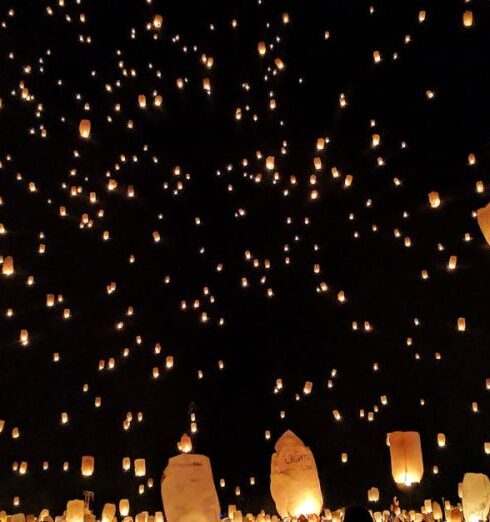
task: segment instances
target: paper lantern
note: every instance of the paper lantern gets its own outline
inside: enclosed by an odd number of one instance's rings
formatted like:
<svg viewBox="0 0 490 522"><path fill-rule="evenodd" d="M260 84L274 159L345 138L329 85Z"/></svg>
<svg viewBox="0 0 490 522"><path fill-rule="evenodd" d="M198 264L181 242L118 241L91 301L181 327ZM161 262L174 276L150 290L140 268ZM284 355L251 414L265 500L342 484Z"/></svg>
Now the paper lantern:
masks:
<svg viewBox="0 0 490 522"><path fill-rule="evenodd" d="M29 335L28 330L24 329L23 328L20 332L19 337L19 341L21 345L26 346L29 344Z"/></svg>
<svg viewBox="0 0 490 522"><path fill-rule="evenodd" d="M315 461L313 454L293 432L288 430L280 437L275 446L276 452L272 455L271 466L271 493L279 515L283 518L294 516L319 514L323 504L323 499Z"/></svg>
<svg viewBox="0 0 490 522"><path fill-rule="evenodd" d="M170 458L163 475L161 491L166 520L184 522L216 522L220 517L221 510L214 482L209 458L203 455L189 454L183 454Z"/></svg>
<svg viewBox="0 0 490 522"><path fill-rule="evenodd" d="M102 514L101 517L101 522L111 522L113 521L116 514L116 505L111 503L106 503L103 508Z"/></svg>
<svg viewBox="0 0 490 522"><path fill-rule="evenodd" d="M82 456L81 467L81 471L83 476L85 477L89 477L93 475L94 471L94 457L92 456Z"/></svg>
<svg viewBox="0 0 490 522"><path fill-rule="evenodd" d="M123 471L129 471L131 467L131 459L128 457L124 457L122 460L122 467Z"/></svg>
<svg viewBox="0 0 490 522"><path fill-rule="evenodd" d="M2 275L9 276L13 274L14 274L14 264L13 257L11 256L6 256L4 260L3 259L2 270Z"/></svg>
<svg viewBox="0 0 490 522"><path fill-rule="evenodd" d="M162 15L156 14L153 19L153 20L152 24L155 29L161 29L163 24L163 19Z"/></svg>
<svg viewBox="0 0 490 522"><path fill-rule="evenodd" d="M146 96L144 95L139 95L138 98L138 103L139 107L143 109L146 108Z"/></svg>
<svg viewBox="0 0 490 522"><path fill-rule="evenodd" d="M445 447L446 443L446 439L445 434L442 433L438 433L437 436L437 443L440 448Z"/></svg>
<svg viewBox="0 0 490 522"><path fill-rule="evenodd" d="M274 156L268 156L266 159L266 166L267 170L273 170L275 166L275 160Z"/></svg>
<svg viewBox="0 0 490 522"><path fill-rule="evenodd" d="M378 502L379 500L380 495L379 494L379 489L375 487L373 487L368 490L368 501L371 502Z"/></svg>
<svg viewBox="0 0 490 522"><path fill-rule="evenodd" d="M306 381L304 385L303 392L306 396L307 395L311 394L313 385L314 384L310 381Z"/></svg>
<svg viewBox="0 0 490 522"><path fill-rule="evenodd" d="M374 50L376 51L373 51L373 59L376 64L381 62L381 55L379 51L378 50Z"/></svg>
<svg viewBox="0 0 490 522"><path fill-rule="evenodd" d="M431 208L437 208L439 207L441 202L440 200L439 193L437 192L430 192L428 196Z"/></svg>
<svg viewBox="0 0 490 522"><path fill-rule="evenodd" d="M471 27L473 24L473 12L470 10L466 10L463 14L463 23L464 27Z"/></svg>
<svg viewBox="0 0 490 522"><path fill-rule="evenodd" d="M124 517L128 516L130 509L130 504L128 499L121 499L119 502L119 511L120 515Z"/></svg>
<svg viewBox="0 0 490 522"><path fill-rule="evenodd" d="M462 485L462 501L464 518L466 522L476 522L486 520L490 509L490 482L487 475L478 473L465 473Z"/></svg>
<svg viewBox="0 0 490 522"><path fill-rule="evenodd" d="M90 136L91 130L91 124L90 120L86 119L82 119L80 122L79 127L79 132L81 137L87 140Z"/></svg>
<svg viewBox="0 0 490 522"><path fill-rule="evenodd" d="M490 245L490 203L483 208L477 210L477 218L478 224L488 244Z"/></svg>
<svg viewBox="0 0 490 522"><path fill-rule="evenodd" d="M443 512L441 506L438 502L433 502L432 507L432 515L435 520L442 520L443 518Z"/></svg>
<svg viewBox="0 0 490 522"><path fill-rule="evenodd" d="M459 317L457 320L457 330L460 332L464 332L466 329L466 321L464 317Z"/></svg>
<svg viewBox="0 0 490 522"><path fill-rule="evenodd" d="M134 472L136 477L142 477L146 475L146 462L144 458L134 459Z"/></svg>
<svg viewBox="0 0 490 522"><path fill-rule="evenodd" d="M84 522L85 505L83 500L72 500L67 503L66 512L66 522Z"/></svg>
<svg viewBox="0 0 490 522"><path fill-rule="evenodd" d="M396 484L401 485L410 486L421 481L424 470L421 444L419 432L402 432L401 431L389 433L389 440L391 461L392 475Z"/></svg>
<svg viewBox="0 0 490 522"><path fill-rule="evenodd" d="M190 453L192 450L192 441L190 437L186 434L183 434L180 441L179 441L177 445L179 450L183 453Z"/></svg>
<svg viewBox="0 0 490 522"><path fill-rule="evenodd" d="M264 56L266 53L266 46L265 42L261 41L260 41L257 46L258 50L260 56Z"/></svg>

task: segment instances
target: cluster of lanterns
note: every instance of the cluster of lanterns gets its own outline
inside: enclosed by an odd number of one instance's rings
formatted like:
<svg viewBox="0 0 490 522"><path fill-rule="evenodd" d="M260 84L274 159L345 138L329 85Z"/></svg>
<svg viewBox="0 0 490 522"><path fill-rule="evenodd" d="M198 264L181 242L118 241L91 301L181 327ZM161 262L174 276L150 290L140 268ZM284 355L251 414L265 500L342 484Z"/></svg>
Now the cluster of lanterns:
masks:
<svg viewBox="0 0 490 522"><path fill-rule="evenodd" d="M213 100L221 85L213 70L221 58L178 34L166 35L167 17L154 12L151 0L143 23L130 29L128 40L147 38L173 45L182 56L193 58L198 74L161 71L158 52L154 60L133 65L124 47L114 49L115 73L104 66L102 73L90 67L89 76L108 99L106 119L98 113L104 102L97 106L87 93L74 89L75 110L67 117L44 103L42 90L31 77L42 74L52 52L48 49L30 65L23 64L9 96L0 97L1 114L18 104L31 110L34 123L25 134L52 144L54 132L47 133L45 114L71 128L66 137L73 140L64 168L67 175L54 191L41 179L32 180L30 171L23 173L9 153L1 157L0 170L5 169L33 201L43 200L51 217L73 229L75 234L96 234L97 245L107 249L116 267L122 246L124 266L131 265L137 272L146 273L147 252L163 252L174 247L174 239L185 235L178 224L172 232L172 220L165 211L193 180L183 158L169 164L167 150L159 156L159 142L144 134L158 118L164 119L167 106L166 84L172 96L185 96L194 86L203 100ZM255 124L270 118L281 132L281 139L263 143L233 161L227 159L215 172L233 206L231 223L246 223L256 209L254 197L247 202L248 187L269 189L266 213L281 217L287 239L268 238L265 252L253 247L255 237L247 237L243 251L217 255L199 232L209 226L207 216L184 205L187 221L198 239L198 246L190 241L196 260L208 262L214 279L232 272L237 292L259 290L268 301L281 300L281 288L276 287L277 267L295 265L303 244L311 291L345 309L358 298L345 281L329 281L329 259L321 259L322 235L310 232L327 194L356 195L343 207L345 221L353 225L352 240L357 241L363 233L362 211L376 207L372 195L355 193L365 180L359 172L331 159L329 148L336 145L336 135L313 134L304 172L294 171L288 166L295 140L285 139L288 122L283 113L282 80L294 69L280 46L294 17L284 11L262 36L248 43L259 71L260 81L242 81L240 106L225 107L234 125ZM215 522L222 512L208 456L193 454L193 439L185 433L177 446L181 454L170 459L161 482L164 512L136 514L135 522ZM326 510L314 454L295 434L288 430L277 440L271 464L270 492L280 518L293 521L302 516L312 520L342 521L343 512ZM34 289L41 280L42 300L34 305L59 311L58 317L76 324L78 311L75 305L58 309L71 295L44 288L46 274L40 270L32 275L23 246L17 250L15 237L22 237L13 219L0 224L0 280L20 294L25 288ZM490 497L488 477L468 472L460 485L461 507L443 506L429 501L422 511L436 520L479 522L488 516ZM154 282L156 288L176 287L178 312L194 312L200 327L225 325L224 313L215 311L222 301L208 279L193 293L183 291L182 279L170 272L160 273ZM420 434L394 431L387 436L393 481L401 488L412 488L423 481L424 467ZM119 215L144 212L142 202L153 200L153 179L157 179L158 198L168 195L171 204L160 207L140 234L142 247L132 237L127 243L115 224ZM391 159L384 149L390 138L375 118L365 122L364 152L375 169L382 172ZM38 324L21 311L9 346L28 357L44 341ZM91 367L103 379L137 348L145 345L141 331L116 354L95 354ZM444 186L434 184L424 189L416 203L432 218L440 216L451 203ZM90 161L102 154L107 128L118 129L130 143L124 150L111 150L111 161L92 174ZM157 361L145 368L152 383L181 363L157 342L152 349ZM99 292L108 310L137 279L107 279ZM72 500L58 522L92 522L96 519L82 500ZM139 311L130 301L112 318L111 332L122 336ZM473 319L465 310L456 312L448 322L450 331L463 340L473 328ZM118 504L105 504L100 521L112 522L118 515L131 522L130 499L122 498ZM465 256L438 243L437 250L444 253L443 275L459 273ZM122 469L135 479L147 479L147 459L123 457ZM490 202L471 214L484 239L490 246ZM375 333L379 325L366 316L349 317L348 330L359 335ZM359 407L357 418L372 423L388 403L387 395L378 396L375 405ZM334 101L339 119L357 103L351 90L336 91ZM321 386L305 375L292 395L296 404L314 394ZM49 230L37 233L31 254L51 259ZM365 61L379 72L391 58L386 49L369 48ZM247 515L230 505L227 519L234 522L278 520L277 515ZM398 224L388 234L409 250L416 245L417 238ZM352 412L335 404L323 414L328 422L340 427ZM473 10L457 11L456 24L466 36L476 24ZM0 419L0 434L5 431L15 442L25 431L14 419ZM89 19L78 10L83 0L76 0L70 8L79 15L65 13L65 22L83 27ZM81 477L88 480L96 474L95 457L85 454L81 460ZM424 86L421 93L424 103L438 103L440 88ZM97 390L90 398L90 407L103 412L106 397ZM477 155L463 152L462 168L477 168ZM45 10L50 17L67 8L67 0L59 0ZM11 469L22 476L29 475L30 464L22 458ZM381 500L380 488L373 486L367 490L367 502L375 504ZM396 513L400 521L421 522L422 513ZM69 425L75 414L57 410L58 425ZM431 19L430 11L414 11L414 20L427 25ZM92 45L98 41L85 32L77 34L80 45ZM486 192L484 180L472 181L472 192L480 196ZM24 522L20 514L8 515L0 511L0 522ZM327 376L324 390L336 389L336 369ZM464 407L473 414L481 412L480 402L472 399ZM437 433L433 444L440 448L447 447L446 433ZM2 313L6 321L16 317L17 310L9 304ZM92 393L91 375L79 386L83 394ZM383 223L371 222L368 227L373 236L384 230ZM125 432L132 427L133 414L129 411L121 425ZM396 191L404 182L398 172L389 185ZM1 23L5 31L16 13L12 8ZM50 364L63 362L62 354L58 351L49 354ZM192 368L192 377L202 381L207 374L200 368ZM388 522L387 512L374 511L375 522ZM155 176L147 187L140 181L149 169ZM268 426L258 427L266 442L273 437ZM275 380L274 394L284 393L283 379ZM382 365L376 359L370 362L373 373L379 372ZM253 92L259 92L262 105L248 99ZM192 416L189 433L197 433L197 420ZM14 199L0 193L0 207ZM226 367L223 358L213 362L221 372ZM49 513L42 513L38 522L52 522ZM482 442L484 455L490 455L490 442ZM350 455L342 450L340 463L347 464ZM418 271L424 281L429 279L428 268ZM212 214L214 204L207 199L203 205ZM7 60L20 65L13 50ZM403 342L408 349L414 344L411 336ZM235 31L240 24L234 18L229 26ZM413 35L404 36L406 47L413 41ZM401 220L409 219L409 211L403 209ZM65 79L55 81L61 93ZM238 274L236 268L244 258L245 265ZM300 75L294 82L301 86L305 79ZM323 32L323 40L331 40L329 31ZM442 360L441 352L434 352L435 361ZM279 197L287 210L275 205ZM138 423L142 423L143 412L137 412ZM400 151L410 146L401 140ZM281 421L287 417L284 409L280 411ZM463 241L473 239L468 231ZM63 470L70 469L65 460Z"/></svg>

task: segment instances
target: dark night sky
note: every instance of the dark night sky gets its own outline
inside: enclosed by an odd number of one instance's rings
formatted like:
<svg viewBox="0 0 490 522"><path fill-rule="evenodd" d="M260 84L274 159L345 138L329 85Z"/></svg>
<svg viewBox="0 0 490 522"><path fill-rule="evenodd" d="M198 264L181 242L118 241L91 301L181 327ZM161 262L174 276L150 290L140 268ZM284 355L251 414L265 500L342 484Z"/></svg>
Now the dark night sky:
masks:
<svg viewBox="0 0 490 522"><path fill-rule="evenodd" d="M487 295L490 289L490 251L471 213L489 203L488 190L476 193L477 180L488 186L490 99L489 54L490 6L488 0L458 1L373 0L371 15L368 1L316 0L201 2L66 0L61 7L53 0L12 0L0 4L0 198L0 220L7 232L0 236L0 256L14 257L15 275L0 277L0 418L6 421L0 437L0 509L12 510L12 497L21 496L20 511L37 513L45 506L58 513L85 489L95 490L97 510L106 502L130 498L133 512L161 509L159 478L181 435L189 429L189 412L196 411L199 432L193 435L194 450L210 456L216 481L226 478L226 488L218 488L222 507L235 502L243 511L274 510L269 491L270 458L275 440L287 429L293 429L314 451L327 507L365 501L368 487L379 486L383 508L397 491L391 477L386 433L397 429L421 432L426 475L411 497L416 503L430 497L457 500L457 485L466 471L489 472L490 456L483 453L483 443L490 440L490 392L484 388L490 373ZM144 457L155 486L138 496L140 480L120 469L123 456ZM81 455L95 455L95 476L84 480L79 472ZM81 140L77 125L83 117L92 121L91 139ZM127 411L144 413L144 421L122 430ZM65 301L51 309L45 306L47 293L62 294ZM442 207L431 210L427 198L430 191L439 191ZM145 29L157 13L165 18L161 31ZM12 472L13 461L30 463L27 476ZM274 156L278 182L265 167L265 156ZM98 371L99 361L115 357L115 369ZM462 13L473 10L474 27L463 28ZM379 406L374 422L359 418L359 410L371 411ZM256 52L259 40L275 46L262 57ZM29 347L19 345L19 330L29 330ZM317 137L331 139L324 151L315 151ZM436 433L446 433L447 448L437 448ZM84 212L94 221L91 229L79 227ZM466 332L456 332L457 317L466 317ZM447 270L449 256L458 255L457 270ZM153 107L153 92L163 95L163 107ZM215 59L209 71L201 61L202 53ZM107 191L107 174L118 182L117 190ZM304 381L314 382L312 395L303 396ZM323 169L315 173L312 158L322 157ZM174 369L164 370L167 355L175 356ZM275 379L283 378L284 390L274 395ZM326 388L332 368L337 370L333 389ZM381 135L380 147L370 148L373 133ZM207 96L201 80L211 79L212 93ZM140 110L137 97L145 93L148 107ZM22 100L21 82L35 99ZM70 197L70 186L82 187L79 197ZM374 64L372 51L380 50L383 62ZM114 280L118 289L109 296L105 287ZM345 93L348 106L339 108L339 93ZM70 414L67 426L59 423L62 411ZM183 91L176 87L177 78L188 79ZM351 188L343 188L347 174L354 176ZM348 296L343 305L336 299L340 289ZM341 423L332 418L334 408L343 413ZM286 66L279 71L273 61L279 56ZM126 198L128 185L134 185L135 198ZM326 293L316 292L322 280L329 286ZM19 427L21 438L11 439L12 428ZM71 319L62 319L63 308L71 308ZM102 408L94 408L94 397L102 396ZM469 153L476 154L476 165L468 166ZM372 332L363 332L364 320L372 323ZM153 367L160 367L160 379L152 379ZM269 97L276 99L277 110L269 110ZM349 463L341 464L340 453L349 453ZM388 395L388 406L380 405L380 395ZM248 249L259 266L244 258ZM97 203L90 203L89 192L97 192ZM156 229L162 237L158 244L151 237ZM421 8L427 12L424 23L418 21ZM289 13L290 24L282 24L283 12ZM29 274L36 278L33 286L25 285ZM39 243L46 244L46 254L38 254Z"/></svg>

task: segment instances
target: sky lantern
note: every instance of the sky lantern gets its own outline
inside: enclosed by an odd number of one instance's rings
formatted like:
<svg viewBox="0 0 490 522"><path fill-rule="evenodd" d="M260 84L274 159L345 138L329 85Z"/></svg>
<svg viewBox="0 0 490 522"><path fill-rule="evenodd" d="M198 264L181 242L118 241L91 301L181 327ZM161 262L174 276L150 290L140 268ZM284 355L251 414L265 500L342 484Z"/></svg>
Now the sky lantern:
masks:
<svg viewBox="0 0 490 522"><path fill-rule="evenodd" d="M66 522L84 522L85 505L83 500L72 500L67 503L66 512Z"/></svg>
<svg viewBox="0 0 490 522"><path fill-rule="evenodd" d="M103 507L101 518L101 522L113 522L114 519L116 514L116 505L111 503L105 503Z"/></svg>
<svg viewBox="0 0 490 522"><path fill-rule="evenodd" d="M139 95L138 98L138 104L141 109L145 109L147 105L146 98L146 96L144 95Z"/></svg>
<svg viewBox="0 0 490 522"><path fill-rule="evenodd" d="M120 516L124 517L128 516L130 511L130 503L128 499L124 498L119 501L119 505L118 505Z"/></svg>
<svg viewBox="0 0 490 522"><path fill-rule="evenodd" d="M483 208L477 210L477 218L478 224L486 241L490 246L490 202Z"/></svg>
<svg viewBox="0 0 490 522"><path fill-rule="evenodd" d="M441 202L438 192L430 192L428 196L431 208L437 208L440 206Z"/></svg>
<svg viewBox="0 0 490 522"><path fill-rule="evenodd" d="M186 434L183 434L180 440L177 445L179 451L183 453L190 453L192 450L192 441L190 437Z"/></svg>
<svg viewBox="0 0 490 522"><path fill-rule="evenodd" d="M487 475L479 473L466 473L463 479L461 491L464 518L466 522L477 522L486 520L490 510L490 482Z"/></svg>
<svg viewBox="0 0 490 522"><path fill-rule="evenodd" d="M146 475L146 462L144 458L139 458L134 460L134 473L136 477L142 477Z"/></svg>
<svg viewBox="0 0 490 522"><path fill-rule="evenodd" d="M389 441L391 461L392 475L395 482L398 485L410 486L419 483L422 479L424 471L420 434L416 432L398 432L389 433Z"/></svg>
<svg viewBox="0 0 490 522"><path fill-rule="evenodd" d="M3 261L2 268L2 274L6 276L10 276L14 274L14 264L13 257L11 256L6 256Z"/></svg>
<svg viewBox="0 0 490 522"><path fill-rule="evenodd" d="M92 476L94 472L94 468L95 460L93 456L84 456L82 457L81 466L81 472L84 477L88 477Z"/></svg>
<svg viewBox="0 0 490 522"><path fill-rule="evenodd" d="M314 457L310 449L291 431L287 431L276 441L275 452L272 456L271 465L271 493L280 516L284 518L292 516L309 515L319 514L324 504Z"/></svg>
<svg viewBox="0 0 490 522"><path fill-rule="evenodd" d="M82 138L87 139L90 137L91 131L91 124L90 120L86 119L82 119L80 122L79 127L79 133Z"/></svg>
<svg viewBox="0 0 490 522"><path fill-rule="evenodd" d="M379 490L378 488L374 487L373 487L368 490L368 501L371 502L378 502L380 497Z"/></svg>
<svg viewBox="0 0 490 522"><path fill-rule="evenodd" d="M473 26L473 12L470 10L465 10L463 14L463 26L466 28L468 28Z"/></svg>
<svg viewBox="0 0 490 522"><path fill-rule="evenodd" d="M258 52L260 56L264 56L266 54L266 50L267 50L265 42L261 41L258 44Z"/></svg>
<svg viewBox="0 0 490 522"><path fill-rule="evenodd" d="M153 28L158 30L162 28L163 24L163 16L159 14L156 14L153 19L153 20L152 24Z"/></svg>
<svg viewBox="0 0 490 522"><path fill-rule="evenodd" d="M164 471L161 486L161 491L165 515L167 521L198 522L215 522L219 519L221 510L215 486L209 458L203 455L193 454L183 454L170 458Z"/></svg>

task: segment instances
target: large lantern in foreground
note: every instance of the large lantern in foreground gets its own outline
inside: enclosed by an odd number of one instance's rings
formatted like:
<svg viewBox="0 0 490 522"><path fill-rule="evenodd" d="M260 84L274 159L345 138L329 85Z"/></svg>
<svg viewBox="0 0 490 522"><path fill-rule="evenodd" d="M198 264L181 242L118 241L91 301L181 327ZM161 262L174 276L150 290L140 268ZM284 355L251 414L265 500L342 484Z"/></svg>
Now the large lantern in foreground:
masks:
<svg viewBox="0 0 490 522"><path fill-rule="evenodd" d="M166 520L170 522L216 522L219 518L221 509L215 487L209 458L203 455L191 454L181 454L170 459L164 472L161 487L162 497Z"/></svg>
<svg viewBox="0 0 490 522"><path fill-rule="evenodd" d="M315 461L312 452L293 432L288 430L280 437L275 446L276 453L272 454L271 467L271 493L275 503L277 511L282 518L320 513L323 505L323 499Z"/></svg>
<svg viewBox="0 0 490 522"><path fill-rule="evenodd" d="M422 451L419 432L397 432L389 433L389 440L391 461L392 475L394 480L397 485L411 486L413 484L419 483L422 479L424 471Z"/></svg>
<svg viewBox="0 0 490 522"><path fill-rule="evenodd" d="M465 473L462 485L462 498L463 512L466 522L475 522L487 520L487 517L490 510L490 482L488 476L484 474L474 473Z"/></svg>
<svg viewBox="0 0 490 522"><path fill-rule="evenodd" d="M477 210L477 218L478 224L488 244L490 245L490 203L485 207Z"/></svg>

